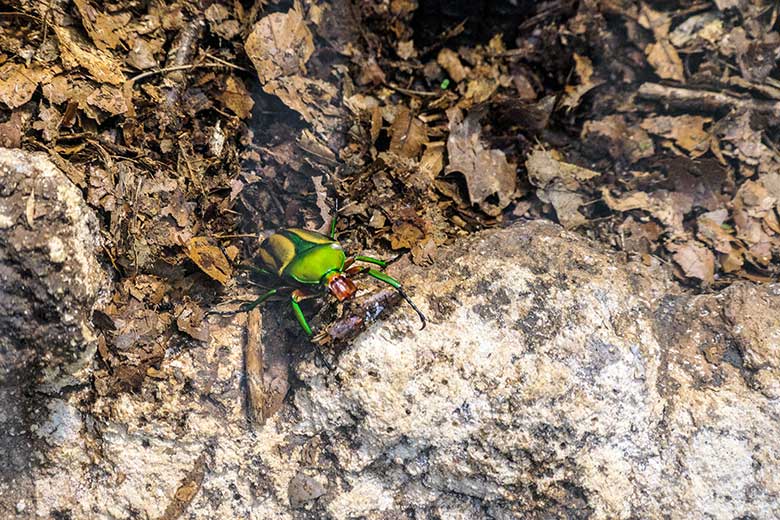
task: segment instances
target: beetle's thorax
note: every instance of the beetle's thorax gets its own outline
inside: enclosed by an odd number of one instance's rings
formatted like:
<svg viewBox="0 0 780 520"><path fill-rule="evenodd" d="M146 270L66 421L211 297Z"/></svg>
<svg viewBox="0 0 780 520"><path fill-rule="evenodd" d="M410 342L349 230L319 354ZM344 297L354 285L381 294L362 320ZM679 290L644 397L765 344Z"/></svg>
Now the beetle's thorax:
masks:
<svg viewBox="0 0 780 520"><path fill-rule="evenodd" d="M341 272L333 271L324 277L325 284L330 292L340 301L343 301L351 297L355 293L357 289L353 281Z"/></svg>

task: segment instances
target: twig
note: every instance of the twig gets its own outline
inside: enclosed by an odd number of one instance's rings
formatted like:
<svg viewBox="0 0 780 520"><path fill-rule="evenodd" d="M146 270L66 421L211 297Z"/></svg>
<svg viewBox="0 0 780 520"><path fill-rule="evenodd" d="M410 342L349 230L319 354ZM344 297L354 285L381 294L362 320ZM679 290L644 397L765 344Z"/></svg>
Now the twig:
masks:
<svg viewBox="0 0 780 520"><path fill-rule="evenodd" d="M164 74L168 72L191 69L202 67L215 66L211 64L191 64L189 65L184 65L168 67L141 73L127 80L128 83L132 83L139 80L144 79L151 76L159 74Z"/></svg>
<svg viewBox="0 0 780 520"><path fill-rule="evenodd" d="M223 65L233 69L238 70L245 72L251 72L249 69L242 67L221 59L218 57L210 53L206 53L205 56Z"/></svg>
<svg viewBox="0 0 780 520"><path fill-rule="evenodd" d="M436 97L441 95L440 93L434 92L421 91L408 89L394 85L394 84L388 82L383 84L393 90L404 94L425 97Z"/></svg>
<svg viewBox="0 0 780 520"><path fill-rule="evenodd" d="M258 309L254 309L247 314L246 341L244 359L247 390L248 416L254 425L262 425L265 421L264 413L265 403L264 368L262 346L260 340L260 314Z"/></svg>
<svg viewBox="0 0 780 520"><path fill-rule="evenodd" d="M679 87L672 87L654 83L644 83L639 88L638 93L640 97L660 101L677 108L696 109L710 111L725 108L732 108L753 110L762 113L780 116L780 102L758 100L751 98L739 98L725 93L691 89Z"/></svg>

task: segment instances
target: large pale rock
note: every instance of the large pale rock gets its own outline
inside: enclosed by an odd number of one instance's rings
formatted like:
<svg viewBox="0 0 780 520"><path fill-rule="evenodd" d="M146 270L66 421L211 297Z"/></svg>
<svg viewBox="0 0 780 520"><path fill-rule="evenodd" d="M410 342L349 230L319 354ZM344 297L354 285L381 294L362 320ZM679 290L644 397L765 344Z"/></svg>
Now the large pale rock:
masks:
<svg viewBox="0 0 780 520"><path fill-rule="evenodd" d="M78 188L42 154L0 148L0 518L10 518L12 514L30 514L33 465L46 461L33 449L40 439L33 433L46 418L48 402L46 396L58 392L64 387L88 384L90 367L97 342L90 321L92 307L108 286L108 276L97 260L99 233L96 216L86 205ZM52 415L59 409L53 404Z"/></svg>
<svg viewBox="0 0 780 520"><path fill-rule="evenodd" d="M680 293L661 268L631 263L549 223L535 222L477 234L440 253L440 263L427 269L399 265L395 269L432 323L420 333L416 316L403 304L344 350L331 369L319 365L315 351L296 358L296 381L282 410L261 427L248 424L243 378L243 318L212 324L209 344L170 353L137 393L101 396L85 390L48 402L49 418L39 432L49 448L39 455L49 463L34 469L34 514L45 518L57 513L75 518L336 518L394 519L399 518L777 518L780 514L780 432L778 395L779 287L738 284L715 296ZM263 341L281 338L273 324L290 320L272 307L264 313Z"/></svg>

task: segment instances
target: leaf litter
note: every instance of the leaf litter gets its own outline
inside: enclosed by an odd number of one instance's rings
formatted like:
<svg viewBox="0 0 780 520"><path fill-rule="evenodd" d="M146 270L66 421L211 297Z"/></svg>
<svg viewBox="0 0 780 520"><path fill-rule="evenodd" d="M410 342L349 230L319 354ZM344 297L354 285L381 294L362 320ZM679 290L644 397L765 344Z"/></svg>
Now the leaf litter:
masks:
<svg viewBox="0 0 780 520"><path fill-rule="evenodd" d="M780 277L780 122L779 23L773 2L552 1L524 10L489 6L479 21L454 4L445 17L413 2L354 4L345 0L248 3L211 1L204 10L194 2L73 1L49 9L43 2L14 2L15 15L0 17L0 142L47 153L84 192L88 203L101 215L105 255L116 271L116 291L98 316L102 368L96 374L96 391L105 394L141 388L166 358L218 334L223 322L205 315L235 298L250 300L258 290L237 267L251 262L259 240L285 225L326 230L333 198L339 200L339 238L350 251L368 250L385 257L410 251L411 261L424 265L436 260L438 247L468 233L520 219L546 218L649 261L656 256L674 265L681 282L696 290L708 290L741 278L769 282ZM254 380L275 390L272 409L280 407L290 355L277 352L255 366ZM323 305L314 321L316 327L341 317L332 337L352 337L349 310ZM278 344L303 345L292 323L276 332ZM295 356L312 355L301 345Z"/></svg>

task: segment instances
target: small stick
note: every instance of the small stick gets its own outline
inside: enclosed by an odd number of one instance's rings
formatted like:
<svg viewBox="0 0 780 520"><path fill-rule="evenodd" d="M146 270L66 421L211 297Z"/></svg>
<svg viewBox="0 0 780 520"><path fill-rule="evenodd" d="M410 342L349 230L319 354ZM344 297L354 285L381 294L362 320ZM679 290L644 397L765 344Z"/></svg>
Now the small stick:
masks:
<svg viewBox="0 0 780 520"><path fill-rule="evenodd" d="M265 422L264 411L265 403L264 371L262 346L260 340L260 314L259 309L254 309L247 314L245 358L245 373L247 388L248 415L252 424L260 426Z"/></svg>
<svg viewBox="0 0 780 520"><path fill-rule="evenodd" d="M754 110L762 113L780 116L780 102L758 100L751 98L740 98L725 93L702 90L697 90L679 87L672 87L654 83L644 83L639 88L638 93L640 97L660 101L677 108L696 109L710 111L725 108L733 108Z"/></svg>

